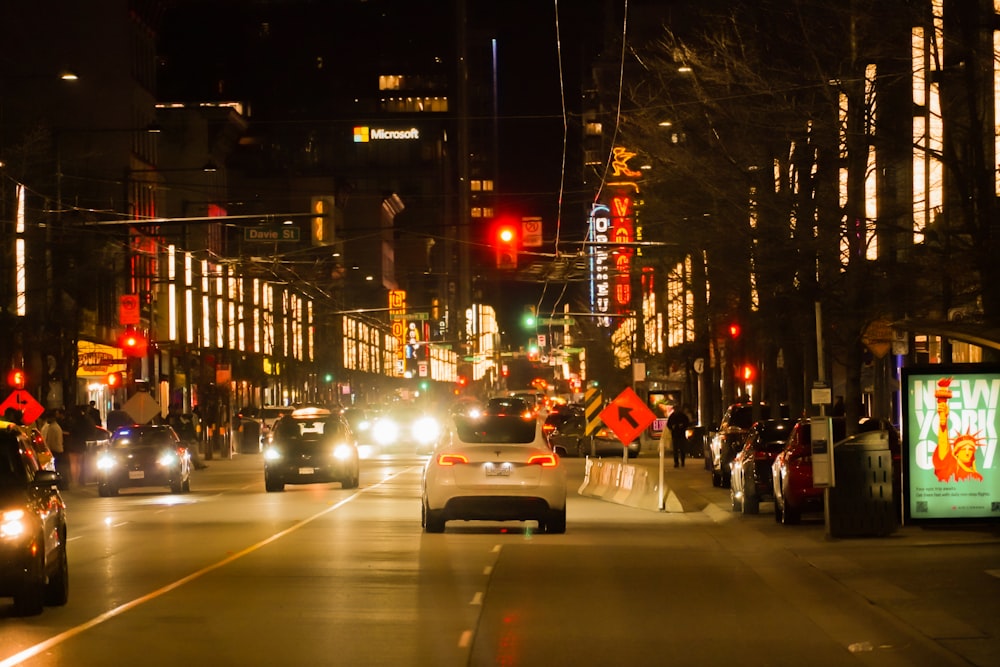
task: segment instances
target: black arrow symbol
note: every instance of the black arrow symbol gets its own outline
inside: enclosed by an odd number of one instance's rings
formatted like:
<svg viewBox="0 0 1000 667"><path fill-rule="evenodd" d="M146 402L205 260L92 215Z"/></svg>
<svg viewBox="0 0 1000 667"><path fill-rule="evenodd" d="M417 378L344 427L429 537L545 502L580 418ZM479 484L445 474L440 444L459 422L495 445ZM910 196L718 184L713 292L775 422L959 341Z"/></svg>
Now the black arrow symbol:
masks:
<svg viewBox="0 0 1000 667"><path fill-rule="evenodd" d="M628 406L620 405L618 407L618 415L619 421L626 421L633 428L638 428L638 422L632 417L632 408Z"/></svg>

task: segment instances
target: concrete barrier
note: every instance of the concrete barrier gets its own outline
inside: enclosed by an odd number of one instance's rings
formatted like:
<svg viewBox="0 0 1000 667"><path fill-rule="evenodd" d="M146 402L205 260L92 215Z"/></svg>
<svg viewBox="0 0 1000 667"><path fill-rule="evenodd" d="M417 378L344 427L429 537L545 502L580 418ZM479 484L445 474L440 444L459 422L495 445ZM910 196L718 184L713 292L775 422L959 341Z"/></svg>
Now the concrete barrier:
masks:
<svg viewBox="0 0 1000 667"><path fill-rule="evenodd" d="M650 478L648 470L642 467L609 460L587 458L584 480L578 490L578 494L597 498L618 504L659 512L659 495L657 486ZM675 494L667 489L664 497L665 503L664 510L671 512L683 512L684 508Z"/></svg>

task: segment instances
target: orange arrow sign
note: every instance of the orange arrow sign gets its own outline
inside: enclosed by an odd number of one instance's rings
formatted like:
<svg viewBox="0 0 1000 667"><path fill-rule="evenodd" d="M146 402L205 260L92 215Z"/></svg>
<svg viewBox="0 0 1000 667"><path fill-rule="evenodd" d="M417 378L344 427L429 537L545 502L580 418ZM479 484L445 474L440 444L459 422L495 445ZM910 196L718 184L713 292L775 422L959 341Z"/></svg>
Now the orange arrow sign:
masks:
<svg viewBox="0 0 1000 667"><path fill-rule="evenodd" d="M601 411L600 418L615 434L625 446L635 440L653 421L657 417L631 388L627 388Z"/></svg>
<svg viewBox="0 0 1000 667"><path fill-rule="evenodd" d="M22 424L30 424L36 421L44 411L43 407L31 394L24 390L19 389L12 392L0 405L0 417L4 414L8 408L13 408L19 411L22 415Z"/></svg>

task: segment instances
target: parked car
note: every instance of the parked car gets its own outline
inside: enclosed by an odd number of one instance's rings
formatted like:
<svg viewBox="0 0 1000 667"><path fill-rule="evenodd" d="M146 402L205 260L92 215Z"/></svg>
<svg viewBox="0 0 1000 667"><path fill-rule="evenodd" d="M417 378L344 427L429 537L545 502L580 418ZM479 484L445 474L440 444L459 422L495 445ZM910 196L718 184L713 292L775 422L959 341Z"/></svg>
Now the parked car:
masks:
<svg viewBox="0 0 1000 667"><path fill-rule="evenodd" d="M811 431L809 420L804 418L796 424L787 444L775 458L772 468L772 481L775 497L775 521L785 524L799 523L804 513L824 511L824 488L813 486ZM862 418L857 427L857 434L883 430L886 434L893 468L893 496L897 517L900 513L901 499L901 445L899 433L892 424L869 418ZM836 447L852 440L846 436L846 420L842 417L832 417L832 440Z"/></svg>
<svg viewBox="0 0 1000 667"><path fill-rule="evenodd" d="M736 455L731 467L730 494L733 511L741 511L746 514L758 514L760 502L773 500L772 465L777 454L783 449L791 434L796 421L789 419L769 419L756 422L750 429L743 448Z"/></svg>
<svg viewBox="0 0 1000 667"><path fill-rule="evenodd" d="M173 493L190 492L191 456L186 444L181 441L172 427L165 425L139 425L116 429L110 441L97 452L96 459L98 492L101 497L117 496L121 488L136 487L166 486Z"/></svg>
<svg viewBox="0 0 1000 667"><path fill-rule="evenodd" d="M542 532L565 533L567 482L565 469L556 453L545 442L539 420L518 415L484 415L457 415L452 418L453 425L442 445L425 464L422 485L422 526L427 533L443 533L446 522L455 520L520 521L536 520Z"/></svg>
<svg viewBox="0 0 1000 667"><path fill-rule="evenodd" d="M824 495L823 488L813 486L812 452L811 445L811 429L809 419L801 419L795 425L784 448L776 456L772 466L772 486L775 496L774 512L776 521L787 524L800 522L803 512L823 511ZM842 417L832 417L832 438L834 442L842 440L846 435L846 420Z"/></svg>
<svg viewBox="0 0 1000 667"><path fill-rule="evenodd" d="M67 604L69 578L67 552L67 530L65 506L58 489L59 474L54 471L42 468L29 438L14 424L0 421L0 596L13 598L15 612L20 615L34 615L40 613L45 605L60 606Z"/></svg>
<svg viewBox="0 0 1000 667"><path fill-rule="evenodd" d="M381 413L374 421L372 427L372 438L380 454L429 454L435 449L442 435L441 418L419 405L407 402L394 404Z"/></svg>
<svg viewBox="0 0 1000 667"><path fill-rule="evenodd" d="M356 440L346 420L340 415L323 408L300 408L274 422L270 441L264 451L264 479L266 492L279 492L284 490L286 484L339 483L346 489L358 488L360 473L359 453Z"/></svg>
<svg viewBox="0 0 1000 667"><path fill-rule="evenodd" d="M586 435L587 422L585 413L581 410L574 413L562 424L551 432L548 437L548 441L553 448L559 447L565 450L567 456L623 456L623 442L602 422L591 436ZM638 456L640 449L640 440L637 438L628 444L627 451L627 456L632 459Z"/></svg>
<svg viewBox="0 0 1000 667"><path fill-rule="evenodd" d="M753 423L759 419L774 418L789 418L787 406L778 406L777 415L767 403L754 404L749 402L730 405L724 413L719 426L710 439L711 468L713 485L717 487L726 487L730 486L731 464L737 452L742 449L749 430Z"/></svg>

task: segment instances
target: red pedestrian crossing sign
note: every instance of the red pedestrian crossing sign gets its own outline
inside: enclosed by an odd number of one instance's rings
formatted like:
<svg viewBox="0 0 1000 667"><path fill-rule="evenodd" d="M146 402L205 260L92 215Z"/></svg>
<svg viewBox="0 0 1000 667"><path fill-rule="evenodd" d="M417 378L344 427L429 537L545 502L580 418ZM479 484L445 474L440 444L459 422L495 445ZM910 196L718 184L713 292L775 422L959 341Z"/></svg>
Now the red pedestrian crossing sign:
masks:
<svg viewBox="0 0 1000 667"><path fill-rule="evenodd" d="M611 429L623 444L627 445L635 440L655 419L655 415L633 389L627 387L601 411L600 418L607 427Z"/></svg>
<svg viewBox="0 0 1000 667"><path fill-rule="evenodd" d="M23 424L30 424L34 422L43 414L44 410L43 406L29 393L23 389L19 389L12 392L0 405L0 418L4 415L8 409L13 408L19 411L22 416L21 420Z"/></svg>

